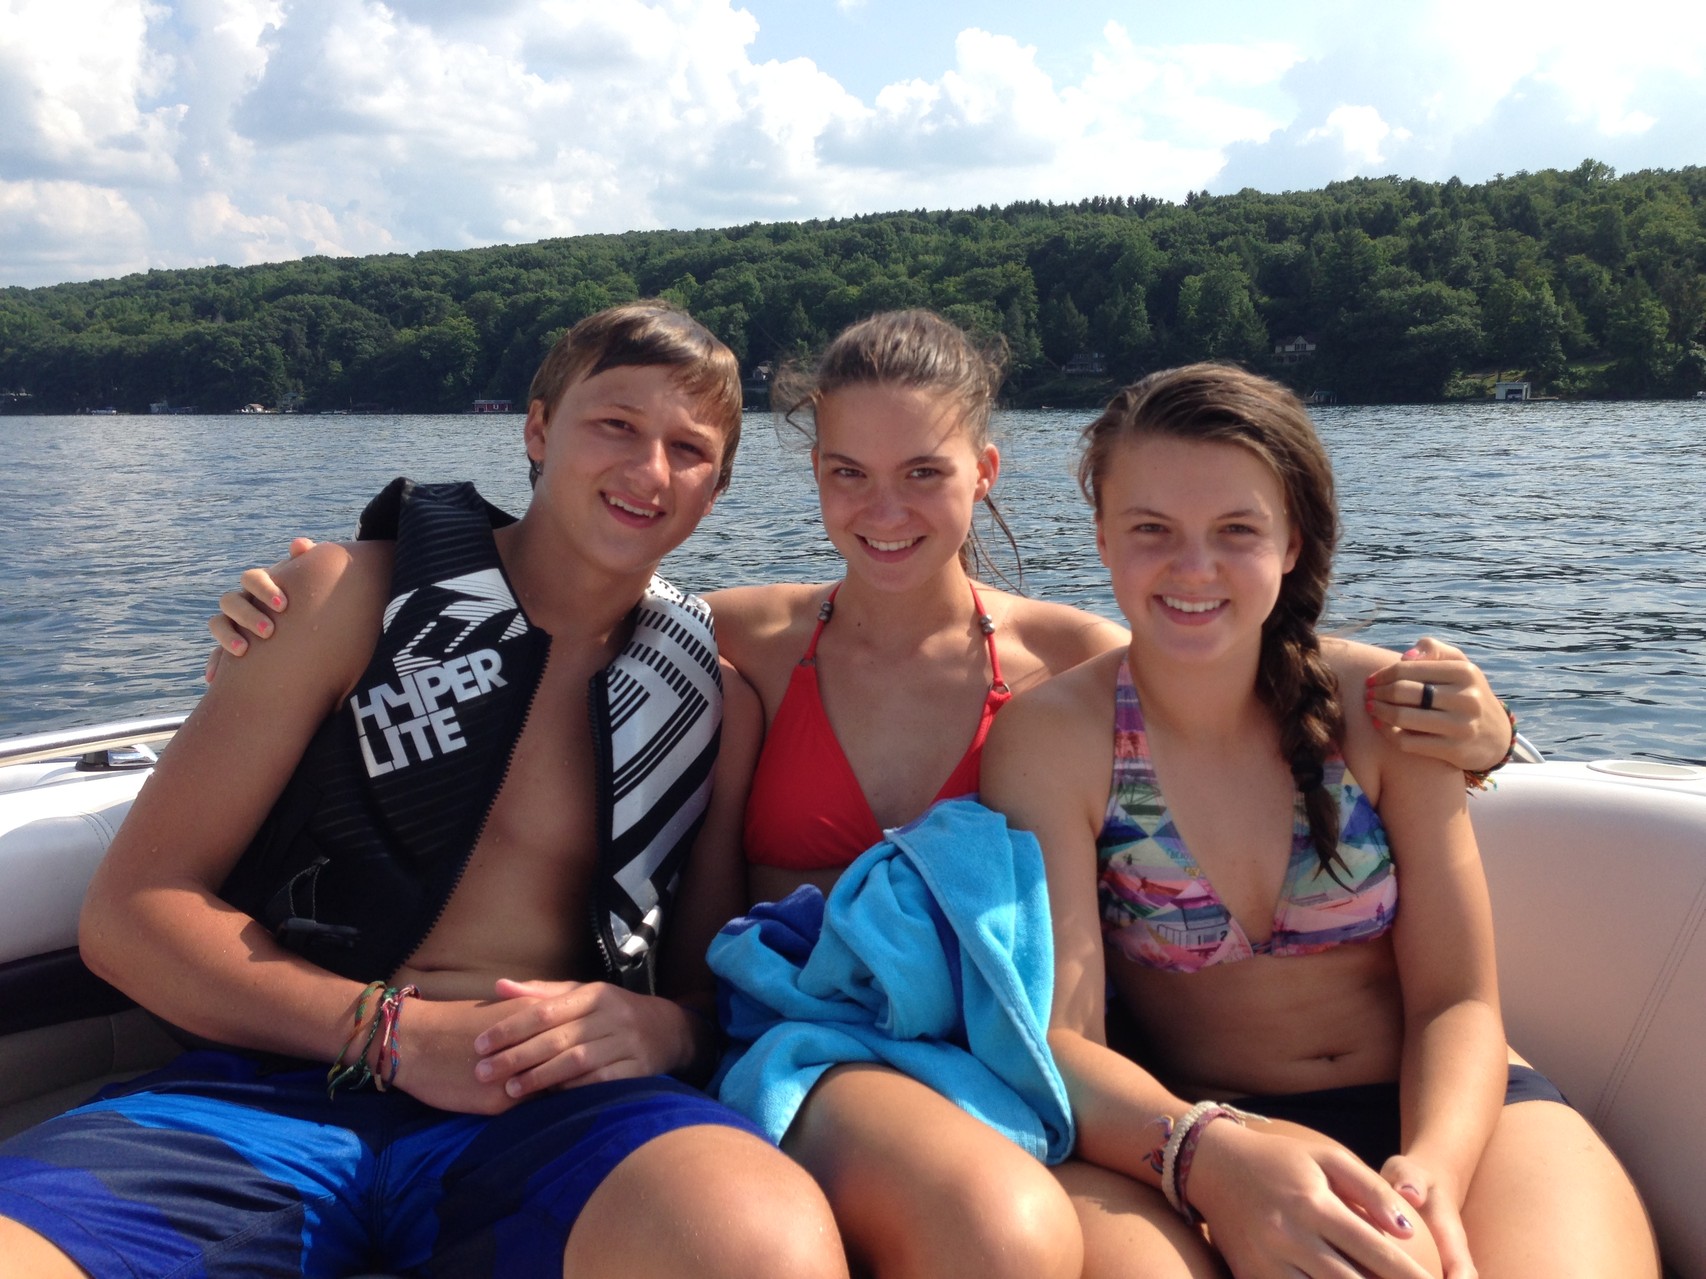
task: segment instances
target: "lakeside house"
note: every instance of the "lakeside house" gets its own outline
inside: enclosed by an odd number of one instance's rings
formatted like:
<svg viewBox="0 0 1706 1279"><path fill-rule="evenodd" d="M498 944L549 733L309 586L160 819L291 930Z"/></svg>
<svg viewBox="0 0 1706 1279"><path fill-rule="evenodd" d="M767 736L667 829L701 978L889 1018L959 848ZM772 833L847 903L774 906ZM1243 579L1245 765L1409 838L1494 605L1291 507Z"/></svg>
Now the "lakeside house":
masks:
<svg viewBox="0 0 1706 1279"><path fill-rule="evenodd" d="M1532 387L1529 381L1500 381L1495 383L1494 392L1494 398L1498 401L1526 401L1532 399Z"/></svg>
<svg viewBox="0 0 1706 1279"><path fill-rule="evenodd" d="M741 381L743 408L766 410L769 406L770 387L773 375L773 365L766 361L755 365Z"/></svg>
<svg viewBox="0 0 1706 1279"><path fill-rule="evenodd" d="M1105 353L1097 351L1082 351L1073 355L1062 367L1062 374L1078 376L1104 376L1107 370Z"/></svg>
<svg viewBox="0 0 1706 1279"><path fill-rule="evenodd" d="M480 398L473 401L471 411L475 413L492 413L507 414L513 412L513 401L508 398Z"/></svg>
<svg viewBox="0 0 1706 1279"><path fill-rule="evenodd" d="M1312 337L1300 334L1274 344L1273 352L1276 363L1284 365L1291 365L1313 357L1317 350L1317 343Z"/></svg>

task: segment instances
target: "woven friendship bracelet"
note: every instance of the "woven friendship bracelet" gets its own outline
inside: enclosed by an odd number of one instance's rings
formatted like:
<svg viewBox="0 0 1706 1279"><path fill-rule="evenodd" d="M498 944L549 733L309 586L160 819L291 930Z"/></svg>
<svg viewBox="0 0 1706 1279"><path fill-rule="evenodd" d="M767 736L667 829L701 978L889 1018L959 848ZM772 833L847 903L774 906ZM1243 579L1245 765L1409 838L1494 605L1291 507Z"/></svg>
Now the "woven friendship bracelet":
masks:
<svg viewBox="0 0 1706 1279"><path fill-rule="evenodd" d="M400 988L387 987L385 994L381 999L378 1012L380 1051L383 1073L375 1073L373 1077L376 1088L383 1092L395 1081L400 1061L397 1037L397 1030L403 1003L406 999L419 996L418 988L411 984Z"/></svg>
<svg viewBox="0 0 1706 1279"><path fill-rule="evenodd" d="M397 995L397 990L383 981L373 981L366 985L356 1001L352 1032L327 1072L327 1093L331 1098L339 1088L358 1088L375 1077L367 1060L373 1044L380 1035L383 1022L383 1008L386 1000ZM376 995L378 999L370 1014L369 1005Z"/></svg>

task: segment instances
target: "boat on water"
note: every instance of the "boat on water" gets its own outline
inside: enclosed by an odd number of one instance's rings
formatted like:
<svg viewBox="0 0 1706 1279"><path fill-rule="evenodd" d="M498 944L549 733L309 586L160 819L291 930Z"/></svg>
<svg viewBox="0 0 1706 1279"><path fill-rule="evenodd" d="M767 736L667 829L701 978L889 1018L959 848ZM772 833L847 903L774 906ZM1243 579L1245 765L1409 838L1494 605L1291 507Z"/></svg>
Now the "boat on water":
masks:
<svg viewBox="0 0 1706 1279"><path fill-rule="evenodd" d="M1627 1164L1653 1217L1669 1274L1680 1279L1706 1279L1706 1214L1698 1205L1698 1187L1706 1176L1706 1093L1695 1074L1706 1048L1706 768L1634 760L1542 761L1537 756L1500 772L1496 788L1471 798L1470 807L1493 896L1505 1021L1512 1044L1555 1081ZM76 918L86 883L180 717L127 721L0 742L0 1138L83 1100L97 1085L159 1065L179 1049L160 1024L85 970L76 951Z"/></svg>

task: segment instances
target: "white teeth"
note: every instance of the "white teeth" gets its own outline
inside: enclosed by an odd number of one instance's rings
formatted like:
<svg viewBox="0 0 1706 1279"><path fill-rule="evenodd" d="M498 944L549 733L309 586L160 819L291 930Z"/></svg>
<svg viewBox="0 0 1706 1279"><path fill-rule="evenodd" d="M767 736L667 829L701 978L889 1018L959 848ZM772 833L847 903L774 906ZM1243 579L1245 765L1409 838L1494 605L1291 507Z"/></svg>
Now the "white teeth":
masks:
<svg viewBox="0 0 1706 1279"><path fill-rule="evenodd" d="M872 548L881 552L892 552L906 549L915 543L919 539L915 538L900 541L888 542L867 538L866 541Z"/></svg>
<svg viewBox="0 0 1706 1279"><path fill-rule="evenodd" d="M610 495L606 495L606 501L611 505L623 511L642 516L652 517L660 513L656 511L636 506Z"/></svg>
<svg viewBox="0 0 1706 1279"><path fill-rule="evenodd" d="M1195 614L1212 611L1220 606L1221 601L1192 601L1174 597L1162 596L1163 601L1171 608L1182 612Z"/></svg>

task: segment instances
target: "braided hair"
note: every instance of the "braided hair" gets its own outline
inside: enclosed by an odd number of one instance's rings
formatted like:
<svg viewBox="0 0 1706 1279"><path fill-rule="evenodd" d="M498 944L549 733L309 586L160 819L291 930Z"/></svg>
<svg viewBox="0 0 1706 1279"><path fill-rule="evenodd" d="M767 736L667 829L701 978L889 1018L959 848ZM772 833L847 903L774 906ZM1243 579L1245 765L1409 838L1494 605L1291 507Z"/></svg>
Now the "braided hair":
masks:
<svg viewBox="0 0 1706 1279"><path fill-rule="evenodd" d="M1339 815L1334 798L1324 785L1324 763L1342 737L1344 720L1335 677L1321 652L1316 628L1324 607L1339 526L1331 464L1302 404L1288 388L1234 366L1204 363L1153 373L1120 391L1084 433L1078 476L1085 497L1101 513L1100 489L1116 446L1153 436L1236 445L1252 452L1271 468L1283 490L1287 520L1300 539L1296 563L1282 580L1277 603L1264 621L1256 692L1279 726L1282 750L1304 803L1312 839L1322 871L1337 878Z"/></svg>

